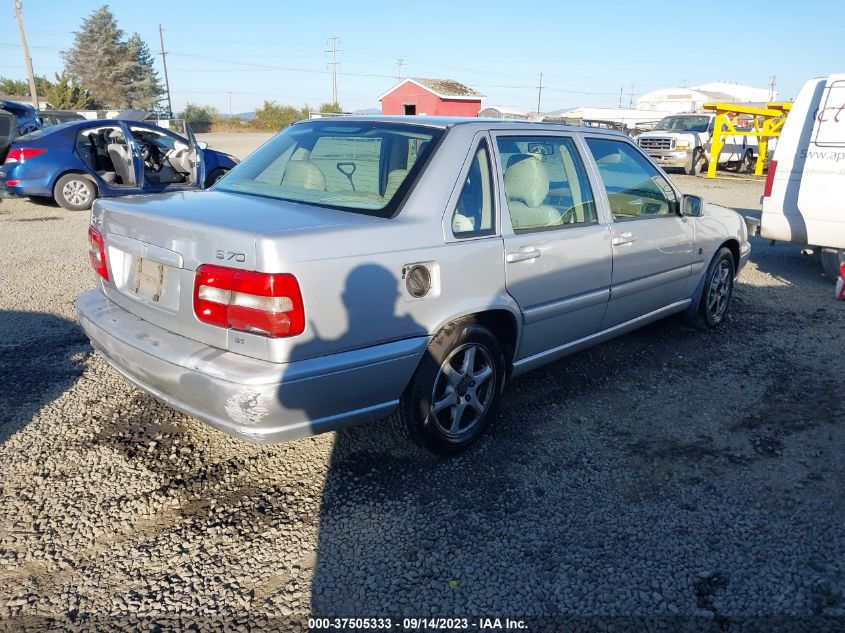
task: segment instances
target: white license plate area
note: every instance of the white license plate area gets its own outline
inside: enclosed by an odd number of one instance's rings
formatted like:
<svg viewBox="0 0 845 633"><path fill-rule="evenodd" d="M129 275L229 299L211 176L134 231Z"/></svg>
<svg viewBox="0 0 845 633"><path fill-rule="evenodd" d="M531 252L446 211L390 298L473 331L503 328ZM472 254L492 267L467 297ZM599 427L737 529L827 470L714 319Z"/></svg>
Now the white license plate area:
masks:
<svg viewBox="0 0 845 633"><path fill-rule="evenodd" d="M166 286L167 276L167 266L139 257L136 261L130 286L130 290L137 298L158 304L163 301Z"/></svg>

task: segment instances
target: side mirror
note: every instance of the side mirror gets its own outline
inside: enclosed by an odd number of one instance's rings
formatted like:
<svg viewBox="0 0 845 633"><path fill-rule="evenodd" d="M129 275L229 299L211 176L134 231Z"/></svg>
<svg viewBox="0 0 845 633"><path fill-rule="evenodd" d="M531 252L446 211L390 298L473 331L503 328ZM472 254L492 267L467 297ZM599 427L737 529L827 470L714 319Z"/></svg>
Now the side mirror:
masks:
<svg viewBox="0 0 845 633"><path fill-rule="evenodd" d="M702 215L704 202L702 198L698 196L685 194L682 198L681 205L681 216L698 217Z"/></svg>
<svg viewBox="0 0 845 633"><path fill-rule="evenodd" d="M208 147L208 143L204 141L197 141L196 145L198 149L202 150L206 150Z"/></svg>

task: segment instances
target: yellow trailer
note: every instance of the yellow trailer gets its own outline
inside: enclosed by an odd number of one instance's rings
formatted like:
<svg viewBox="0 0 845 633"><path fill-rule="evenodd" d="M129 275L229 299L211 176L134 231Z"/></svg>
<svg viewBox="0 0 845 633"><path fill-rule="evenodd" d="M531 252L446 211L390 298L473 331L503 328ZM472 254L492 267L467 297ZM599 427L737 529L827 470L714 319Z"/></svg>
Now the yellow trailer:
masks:
<svg viewBox="0 0 845 633"><path fill-rule="evenodd" d="M792 106L792 102L770 102L764 108L740 104L722 103L709 103L703 105L703 109L716 112L711 141L707 178L715 178L718 160L728 136L741 136L756 137L758 141L758 153L754 173L757 177L762 175L768 149L768 140L779 136L787 115ZM750 129L737 129L736 123L742 115L751 116L753 125Z"/></svg>

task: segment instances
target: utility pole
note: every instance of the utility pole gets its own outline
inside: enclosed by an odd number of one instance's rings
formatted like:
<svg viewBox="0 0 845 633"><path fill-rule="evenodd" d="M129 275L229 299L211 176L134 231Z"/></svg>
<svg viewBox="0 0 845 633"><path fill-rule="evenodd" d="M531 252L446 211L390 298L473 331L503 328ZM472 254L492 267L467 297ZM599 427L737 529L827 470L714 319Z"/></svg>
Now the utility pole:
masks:
<svg viewBox="0 0 845 633"><path fill-rule="evenodd" d="M19 28L25 62L27 70L30 93L34 107L39 110L39 103L31 59L26 38L22 15L22 7L21 0L13 0L13 4L15 11Z"/></svg>
<svg viewBox="0 0 845 633"><path fill-rule="evenodd" d="M620 87L618 109L622 109L622 103L624 87L623 83Z"/></svg>
<svg viewBox="0 0 845 633"><path fill-rule="evenodd" d="M631 82L633 83L630 85L629 102L629 108L633 108L633 99L635 95L635 82Z"/></svg>
<svg viewBox="0 0 845 633"><path fill-rule="evenodd" d="M342 52L337 49L337 44L339 40L338 36L333 36L327 39L331 46L331 49L326 51L326 53L331 53L331 58L332 60L329 65L331 66L332 74L332 104L338 104L337 86L337 69L340 63L336 61L337 52Z"/></svg>
<svg viewBox="0 0 845 633"><path fill-rule="evenodd" d="M397 64L397 68L396 81L400 81L402 77L402 65L403 67L405 61L403 57L401 55L396 59Z"/></svg>
<svg viewBox="0 0 845 633"><path fill-rule="evenodd" d="M543 84L543 74L542 70L539 74L539 83L537 87L538 89L538 95L537 110L538 116L541 112L541 99Z"/></svg>
<svg viewBox="0 0 845 633"><path fill-rule="evenodd" d="M172 118L173 116L171 97L166 62L166 54L163 39L163 28L161 24L159 24L159 29L161 48L160 54L162 59L167 97L168 111L167 109L168 118Z"/></svg>
<svg viewBox="0 0 845 633"><path fill-rule="evenodd" d="M233 118L232 99L232 91L228 91L229 101L229 113L230 123Z"/></svg>
<svg viewBox="0 0 845 633"><path fill-rule="evenodd" d="M770 88L770 94L769 99L770 101L774 101L776 92L776 77L777 76L773 75L769 78L771 79Z"/></svg>

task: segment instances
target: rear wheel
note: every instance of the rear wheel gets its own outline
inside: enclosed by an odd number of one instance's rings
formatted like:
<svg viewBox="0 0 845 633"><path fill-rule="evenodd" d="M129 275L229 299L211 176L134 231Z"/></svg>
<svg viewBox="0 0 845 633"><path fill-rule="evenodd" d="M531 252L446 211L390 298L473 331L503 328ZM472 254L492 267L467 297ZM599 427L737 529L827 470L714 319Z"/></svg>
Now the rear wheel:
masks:
<svg viewBox="0 0 845 633"><path fill-rule="evenodd" d="M452 454L466 449L480 437L494 418L498 409L505 377L505 360L503 350L494 335L486 328L469 319L461 319L446 326L431 342L400 403L398 416L412 439L437 454Z"/></svg>
<svg viewBox="0 0 845 633"><path fill-rule="evenodd" d="M97 189L94 183L83 175L78 173L65 174L65 175L58 179L53 190L55 200L59 205L68 210L77 211L89 210L97 196Z"/></svg>
<svg viewBox="0 0 845 633"><path fill-rule="evenodd" d="M738 166L737 172L742 173L752 173L754 170L755 163L753 154L752 150L747 150L744 155Z"/></svg>
<svg viewBox="0 0 845 633"><path fill-rule="evenodd" d="M705 274L703 287L699 298L698 307L693 319L694 324L701 329L709 329L717 327L724 319L729 309L733 294L735 267L733 255L727 247L723 247L716 253Z"/></svg>
<svg viewBox="0 0 845 633"><path fill-rule="evenodd" d="M845 262L845 249L836 250L834 249L821 249L821 259L823 268L826 275L835 280L837 280L840 276L840 266L842 262Z"/></svg>

